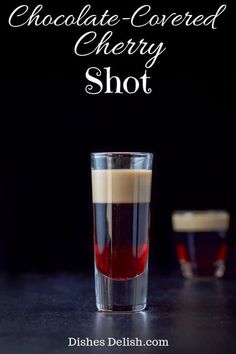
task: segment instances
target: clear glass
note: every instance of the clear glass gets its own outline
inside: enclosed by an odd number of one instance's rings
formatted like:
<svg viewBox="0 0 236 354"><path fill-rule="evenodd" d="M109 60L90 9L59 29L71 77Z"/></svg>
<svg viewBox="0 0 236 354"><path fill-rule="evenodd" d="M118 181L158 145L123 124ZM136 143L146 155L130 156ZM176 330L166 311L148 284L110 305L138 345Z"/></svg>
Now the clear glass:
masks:
<svg viewBox="0 0 236 354"><path fill-rule="evenodd" d="M123 152L112 152L108 153L91 153L93 212L93 225L95 272L96 305L98 310L103 311L140 311L146 308L147 298L148 264L149 242L150 208L152 169L153 154L149 153Z"/></svg>
<svg viewBox="0 0 236 354"><path fill-rule="evenodd" d="M214 277L219 278L223 277L225 270L225 262L227 254L227 243L226 238L229 225L230 216L228 212L223 210L206 210L204 211L175 211L172 216L172 223L176 246L176 251L182 274L185 278L204 277Z"/></svg>

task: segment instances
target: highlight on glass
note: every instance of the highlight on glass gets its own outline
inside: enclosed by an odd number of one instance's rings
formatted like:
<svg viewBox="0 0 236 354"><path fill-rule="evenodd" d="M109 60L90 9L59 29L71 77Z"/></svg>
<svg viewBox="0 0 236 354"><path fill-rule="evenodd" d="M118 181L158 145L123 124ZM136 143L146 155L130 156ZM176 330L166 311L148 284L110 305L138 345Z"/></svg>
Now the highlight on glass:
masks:
<svg viewBox="0 0 236 354"><path fill-rule="evenodd" d="M147 300L148 263L149 243L150 209L152 170L153 155L149 153L127 152L111 152L107 153L91 153L92 181L93 217L94 258L95 264L95 281L96 303L97 309L101 311L140 311L146 308Z"/></svg>
<svg viewBox="0 0 236 354"><path fill-rule="evenodd" d="M228 212L224 210L207 210L203 211L175 211L172 215L172 225L175 239L177 256L183 276L186 278L201 277L209 276L219 278L223 277L225 270L225 264L227 253L227 233L229 226L230 216Z"/></svg>

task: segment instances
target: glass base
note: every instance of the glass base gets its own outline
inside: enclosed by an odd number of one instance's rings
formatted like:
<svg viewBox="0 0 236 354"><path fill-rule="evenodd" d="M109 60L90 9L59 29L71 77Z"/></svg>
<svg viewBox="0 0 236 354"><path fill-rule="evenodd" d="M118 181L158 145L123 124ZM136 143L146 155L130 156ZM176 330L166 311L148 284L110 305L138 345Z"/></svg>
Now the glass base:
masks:
<svg viewBox="0 0 236 354"><path fill-rule="evenodd" d="M128 280L115 280L105 276L98 271L95 264L95 280L96 302L97 309L100 311L136 312L146 309L147 299L148 268L146 268L144 272L136 277Z"/></svg>
<svg viewBox="0 0 236 354"><path fill-rule="evenodd" d="M179 260L182 275L187 279L196 278L203 277L201 278L208 277L221 278L224 276L225 270L225 262L221 260L216 261L212 267L213 268L204 268L202 269L198 267L193 267L191 263L187 261L183 260L181 260L180 262Z"/></svg>

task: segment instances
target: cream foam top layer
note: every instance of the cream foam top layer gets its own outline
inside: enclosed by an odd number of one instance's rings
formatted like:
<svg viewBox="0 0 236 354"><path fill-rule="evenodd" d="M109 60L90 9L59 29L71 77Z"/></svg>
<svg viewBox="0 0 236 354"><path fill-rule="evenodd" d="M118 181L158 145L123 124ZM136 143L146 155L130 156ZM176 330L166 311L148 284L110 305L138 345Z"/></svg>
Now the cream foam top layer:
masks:
<svg viewBox="0 0 236 354"><path fill-rule="evenodd" d="M140 170L118 169L108 169L106 170L92 170L92 191L93 203L118 203L116 204L125 203L149 203L151 194L151 184L152 170Z"/></svg>
<svg viewBox="0 0 236 354"><path fill-rule="evenodd" d="M172 223L174 231L181 232L202 232L207 231L211 232L218 231L226 231L229 226L230 215L225 211L195 211L193 212L177 212L173 213L172 218Z"/></svg>

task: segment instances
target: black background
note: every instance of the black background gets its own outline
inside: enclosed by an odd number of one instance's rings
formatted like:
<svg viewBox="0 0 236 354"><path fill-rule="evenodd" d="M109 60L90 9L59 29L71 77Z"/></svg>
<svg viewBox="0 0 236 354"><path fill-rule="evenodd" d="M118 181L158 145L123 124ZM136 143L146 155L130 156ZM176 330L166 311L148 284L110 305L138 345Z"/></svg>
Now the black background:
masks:
<svg viewBox="0 0 236 354"><path fill-rule="evenodd" d="M9 28L8 18L12 10L23 2L10 0L1 11L1 50L0 163L0 268L11 272L26 271L50 271L59 270L84 271L93 269L92 225L90 175L90 151L149 151L155 154L153 185L153 198L151 244L151 268L164 272L172 271L176 264L171 235L171 212L175 209L225 208L232 213L229 272L233 274L235 247L234 215L236 210L235 173L236 156L235 135L236 128L233 97L233 24L232 2L226 1L227 9L217 21L218 29L213 31L210 27L188 28L159 27L136 29L124 24L115 29L114 40L119 41L127 40L131 37L137 41L142 38L157 42L163 41L168 48L148 72L151 76L152 94L146 95L141 92L134 95L87 95L84 90L86 84L85 71L90 66L104 67L111 66L112 73L124 78L129 75L140 77L144 72L144 59L137 55L132 56L122 55L117 57L103 56L79 58L73 52L74 43L88 28L71 28L35 27ZM152 13L187 12L213 14L223 2L213 1L170 2L172 1L153 2ZM102 13L107 7L112 12L127 16L146 1L89 2L93 6L91 13ZM45 14L78 13L87 2L61 2L43 1ZM106 27L97 30L100 36L107 31ZM38 2L27 1L31 9Z"/></svg>

